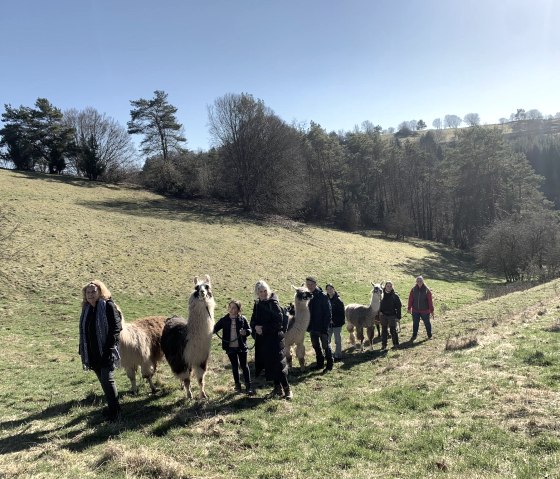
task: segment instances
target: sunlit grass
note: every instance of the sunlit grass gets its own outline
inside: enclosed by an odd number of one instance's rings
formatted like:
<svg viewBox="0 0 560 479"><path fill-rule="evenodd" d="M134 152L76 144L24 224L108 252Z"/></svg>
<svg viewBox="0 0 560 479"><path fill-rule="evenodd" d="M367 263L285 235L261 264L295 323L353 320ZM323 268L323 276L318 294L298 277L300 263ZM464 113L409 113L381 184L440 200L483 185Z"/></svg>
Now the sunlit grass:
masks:
<svg viewBox="0 0 560 479"><path fill-rule="evenodd" d="M94 184L71 179L0 171L0 202L8 206L18 224L17 241L27 246L25 261L3 263L0 278L0 372L0 477L160 477L353 478L392 477L410 478L439 476L463 478L552 477L559 471L560 375L557 322L560 316L560 281L486 301L480 301L485 285L496 280L477 272L468 256L452 249L421 241L395 242L376 234L351 234L310 226L285 227L276 222L252 218L224 205L169 200L140 190ZM81 371L77 350L77 326L81 286L93 277L105 280L128 319L154 314L184 314L193 276L208 274L213 278L218 314L224 314L226 300L239 297L250 315L253 283L261 277L268 281L286 303L291 299L290 284L300 284L309 273L318 276L321 284L333 281L346 302L368 302L370 282L392 279L405 302L409 286L421 272L434 291L436 306L433 341L426 341L423 326L414 345L406 343L411 333L410 316L402 318L401 349L381 353L379 344L361 354L348 349L344 360L329 374L295 368L289 376L295 396L292 402L267 399L271 386L258 377L256 398L234 395L228 360L215 339L207 382L208 402L187 401L165 363L156 377L160 391L152 396L144 385L137 397L128 394L129 384L123 371L116 374L125 418L118 426L101 423L102 392L93 374ZM476 337L473 347L445 351L449 340ZM308 363L314 363L312 351L307 342Z"/></svg>

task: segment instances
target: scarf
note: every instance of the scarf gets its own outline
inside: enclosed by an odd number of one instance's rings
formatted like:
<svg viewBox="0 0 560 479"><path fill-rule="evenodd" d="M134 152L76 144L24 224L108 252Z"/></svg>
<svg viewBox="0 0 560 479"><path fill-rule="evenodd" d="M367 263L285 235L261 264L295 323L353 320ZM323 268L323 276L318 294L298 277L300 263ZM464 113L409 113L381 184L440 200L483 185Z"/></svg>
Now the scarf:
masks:
<svg viewBox="0 0 560 479"><path fill-rule="evenodd" d="M109 327L106 312L106 300L102 299L99 299L97 304L95 318L95 327L98 346L99 354L101 357L106 346ZM86 334L86 322L89 311L92 306L88 303L83 309L80 319L79 330L80 343L79 344L79 350L81 357L84 370L90 369L88 349ZM118 359L118 351L116 359Z"/></svg>

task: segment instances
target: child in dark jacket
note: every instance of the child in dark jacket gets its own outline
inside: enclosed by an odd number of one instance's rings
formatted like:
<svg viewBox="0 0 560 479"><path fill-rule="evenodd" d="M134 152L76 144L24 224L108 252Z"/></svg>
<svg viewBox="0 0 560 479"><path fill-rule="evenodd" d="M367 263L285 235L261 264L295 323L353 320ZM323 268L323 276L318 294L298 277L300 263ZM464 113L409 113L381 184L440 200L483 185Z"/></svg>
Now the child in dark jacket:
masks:
<svg viewBox="0 0 560 479"><path fill-rule="evenodd" d="M239 367L242 370L247 394L252 396L254 393L251 383L250 372L247 363L247 336L251 333L251 329L245 317L241 313L241 303L237 300L231 300L228 305L228 313L217 322L214 327L214 334L223 329L222 338L222 348L226 351L232 367L232 372L235 384L235 390L241 392L241 386L239 372Z"/></svg>

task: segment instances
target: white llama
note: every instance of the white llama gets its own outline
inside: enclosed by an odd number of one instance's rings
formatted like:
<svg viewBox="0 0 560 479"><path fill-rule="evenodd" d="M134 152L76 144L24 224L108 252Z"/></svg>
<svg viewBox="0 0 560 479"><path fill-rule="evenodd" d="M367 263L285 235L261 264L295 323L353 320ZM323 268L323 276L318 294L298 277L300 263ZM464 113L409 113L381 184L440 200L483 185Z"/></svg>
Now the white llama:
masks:
<svg viewBox="0 0 560 479"><path fill-rule="evenodd" d="M140 366L142 377L149 382L152 393L156 393L156 388L153 383L152 378L155 373L157 367L157 363L163 359L163 352L161 348L161 338L166 316L152 316L136 320L131 323L127 323L122 318L122 330L120 333L119 350L121 367L126 370L126 373L131 383L131 387L133 394L137 394L138 390L136 382L136 371Z"/></svg>
<svg viewBox="0 0 560 479"><path fill-rule="evenodd" d="M200 388L199 399L207 398L204 380L209 358L214 324L214 316L215 302L212 294L210 278L207 274L204 281L199 281L196 276L194 280L195 288L189 298L189 310L188 319L177 317L167 319L163 330L161 343L164 354L173 372L183 383L186 395L189 399L193 397L190 384L191 373L194 368Z"/></svg>
<svg viewBox="0 0 560 479"><path fill-rule="evenodd" d="M350 334L349 338L352 345L357 341L353 331L356 329L360 350L363 351L364 334L362 329L366 328L369 342L372 347L375 326L377 325L378 335L380 335L379 321L378 316L382 294L382 287L378 284L371 283L373 287L371 294L371 301L369 306L357 304L350 304L346 306L345 313L347 328Z"/></svg>
<svg viewBox="0 0 560 479"><path fill-rule="evenodd" d="M292 361L291 346L295 344L296 348L295 352L302 370L305 366L305 348L304 344L305 334L310 321L310 313L308 305L310 300L313 296L311 292L303 286L299 288L292 286L295 290L294 305L295 311L293 317L289 323L287 332L285 334L285 353L289 368L292 368Z"/></svg>

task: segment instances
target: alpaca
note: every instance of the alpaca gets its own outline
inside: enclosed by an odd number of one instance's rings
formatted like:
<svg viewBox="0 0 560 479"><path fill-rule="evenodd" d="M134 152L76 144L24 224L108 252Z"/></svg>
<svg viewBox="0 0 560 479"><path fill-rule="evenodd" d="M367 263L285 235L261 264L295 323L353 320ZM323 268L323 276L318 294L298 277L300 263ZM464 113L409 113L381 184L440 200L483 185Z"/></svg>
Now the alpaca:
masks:
<svg viewBox="0 0 560 479"><path fill-rule="evenodd" d="M211 289L210 277L206 274L205 281L199 281L197 277L194 278L195 289L189 297L188 308L188 319L173 317L166 320L161 339L162 349L173 372L182 382L188 399L193 397L190 384L191 373L194 368L200 388L199 399L207 398L204 380L209 358L214 324L214 315L215 303Z"/></svg>
<svg viewBox="0 0 560 479"><path fill-rule="evenodd" d="M161 347L161 337L166 317L164 316L152 316L136 320L131 323L127 323L122 318L122 330L120 334L119 349L121 365L125 370L130 381L133 394L137 394L138 390L136 382L136 371L140 366L142 376L149 382L152 393L156 393L156 388L152 381L152 379L157 367L157 363L163 359L163 353Z"/></svg>
<svg viewBox="0 0 560 479"><path fill-rule="evenodd" d="M292 368L292 361L291 346L296 344L296 353L301 369L305 368L305 348L304 344L305 334L310 321L310 312L308 306L309 301L313 296L306 287L296 288L292 286L295 290L294 305L294 311L291 317L288 325L288 329L285 334L285 350L288 366Z"/></svg>
<svg viewBox="0 0 560 479"><path fill-rule="evenodd" d="M371 301L369 306L357 304L350 304L345 307L345 315L347 323L347 329L350 334L350 340L351 344L355 344L356 340L354 333L354 329L356 329L360 348L363 352L363 345L364 339L363 328L366 327L369 343L372 345L374 334L374 328L377 327L378 335L380 335L379 316L378 318L382 294L382 289L380 285L371 283L373 287L371 294Z"/></svg>

